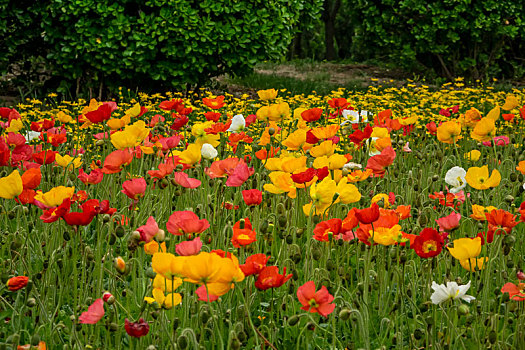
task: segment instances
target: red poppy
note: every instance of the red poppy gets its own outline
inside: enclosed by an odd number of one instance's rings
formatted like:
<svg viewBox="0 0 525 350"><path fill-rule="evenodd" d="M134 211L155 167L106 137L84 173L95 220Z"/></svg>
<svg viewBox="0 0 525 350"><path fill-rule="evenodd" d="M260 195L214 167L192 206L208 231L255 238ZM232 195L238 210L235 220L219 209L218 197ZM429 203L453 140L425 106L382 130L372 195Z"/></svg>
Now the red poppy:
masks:
<svg viewBox="0 0 525 350"><path fill-rule="evenodd" d="M40 168L31 168L24 172L21 177L24 189L34 189L40 185L42 176Z"/></svg>
<svg viewBox="0 0 525 350"><path fill-rule="evenodd" d="M100 183L103 179L104 174L103 174L102 170L98 169L96 169L92 170L90 174L85 173L83 169L80 169L79 172L78 179L79 179L85 184L92 184L92 185Z"/></svg>
<svg viewBox="0 0 525 350"><path fill-rule="evenodd" d="M276 148L275 148L272 146L271 146L269 151L265 149L264 148L256 152L255 151L255 155L258 159L263 160L275 157L278 152L280 151L280 147Z"/></svg>
<svg viewBox="0 0 525 350"><path fill-rule="evenodd" d="M412 246L411 247L416 253L419 257L423 258L427 258L437 256L441 252L443 244L443 238L436 229L428 228L424 228L421 232L419 236L416 237Z"/></svg>
<svg viewBox="0 0 525 350"><path fill-rule="evenodd" d="M174 99L170 100L163 101L159 104L159 108L167 111L176 110L183 108L184 108L184 105L182 99Z"/></svg>
<svg viewBox="0 0 525 350"><path fill-rule="evenodd" d="M10 291L15 291L19 290L23 288L28 284L29 278L25 276L18 276L10 278L7 282L7 285Z"/></svg>
<svg viewBox="0 0 525 350"><path fill-rule="evenodd" d="M165 177L173 172L175 168L172 164L168 163L162 163L157 167L160 169L156 170L150 170L146 173L152 177L154 181L161 179Z"/></svg>
<svg viewBox="0 0 525 350"><path fill-rule="evenodd" d="M501 292L504 293L508 293L511 300L520 301L524 301L525 299L525 283L518 283L517 285L509 282L502 287Z"/></svg>
<svg viewBox="0 0 525 350"><path fill-rule="evenodd" d="M80 212L70 212L63 215L63 218L66 223L71 226L85 226L89 225L96 215L96 211L92 209L90 209Z"/></svg>
<svg viewBox="0 0 525 350"><path fill-rule="evenodd" d="M299 300L302 305L301 309L307 311L311 313L319 313L321 316L326 317L335 310L335 304L333 304L334 297L330 294L325 286L322 286L320 290L316 291L315 283L312 281L308 281L303 285L298 288L297 292L297 296Z"/></svg>
<svg viewBox="0 0 525 350"><path fill-rule="evenodd" d="M262 192L257 189L251 189L249 190L243 190L242 193L243 199L246 205L251 206L256 206L262 203Z"/></svg>
<svg viewBox="0 0 525 350"><path fill-rule="evenodd" d="M371 126L367 124L363 131L362 131L358 129L356 130L351 134L349 136L350 141L356 145L356 146L360 146L362 142L370 137L373 131L373 129Z"/></svg>
<svg viewBox="0 0 525 350"><path fill-rule="evenodd" d="M190 211L175 211L169 218L166 225L168 232L174 235L191 234L199 234L203 232L210 227L208 220L204 219L200 219L196 214Z"/></svg>
<svg viewBox="0 0 525 350"><path fill-rule="evenodd" d="M50 129L50 128L54 127L55 122L53 118L52 120L47 119L43 119L41 120L36 122L32 122L30 126L30 128L32 131L39 132Z"/></svg>
<svg viewBox="0 0 525 350"><path fill-rule="evenodd" d="M396 157L396 153L393 148L390 146L382 150L380 154L374 156L368 159L366 169L371 169L375 176L384 177L386 172L386 168L391 165Z"/></svg>
<svg viewBox="0 0 525 350"><path fill-rule="evenodd" d="M245 246L250 244L256 241L256 232L252 228L251 221L247 218L240 220L234 224L233 228L233 232L232 243L235 248L240 248L241 246Z"/></svg>
<svg viewBox="0 0 525 350"><path fill-rule="evenodd" d="M301 115L302 119L307 122L311 122L316 121L320 119L323 113L323 109L319 108L312 108L302 112Z"/></svg>
<svg viewBox="0 0 525 350"><path fill-rule="evenodd" d="M357 219L358 219L360 223L365 224L370 224L378 220L380 215L379 211L379 207L377 203L373 203L370 208L361 209L357 209L355 213Z"/></svg>
<svg viewBox="0 0 525 350"><path fill-rule="evenodd" d="M256 254L248 257L243 265L239 266L246 277L247 276L254 275L258 275L266 265L270 257L263 254Z"/></svg>
<svg viewBox="0 0 525 350"><path fill-rule="evenodd" d="M506 121L512 121L515 117L515 115L513 114L502 114L503 119Z"/></svg>
<svg viewBox="0 0 525 350"><path fill-rule="evenodd" d="M348 213L346 217L342 220L341 227L341 231L344 232L352 231L359 224L359 220L356 215L356 213L358 209L356 208L352 208Z"/></svg>
<svg viewBox="0 0 525 350"><path fill-rule="evenodd" d="M142 318L138 319L140 320L136 322L130 322L126 317L125 322L125 330L129 336L137 338L145 336L149 333L149 324Z"/></svg>
<svg viewBox="0 0 525 350"><path fill-rule="evenodd" d="M185 115L180 115L172 114L172 116L174 119L174 120L171 126L169 127L173 130L177 131L187 124L189 122L189 118Z"/></svg>
<svg viewBox="0 0 525 350"><path fill-rule="evenodd" d="M318 241L325 242L329 242L329 235L331 234L335 236L338 236L341 230L342 220L337 218L334 218L329 220L318 223L312 232L314 233L313 238Z"/></svg>
<svg viewBox="0 0 525 350"><path fill-rule="evenodd" d="M221 116L221 113L210 111L208 112L206 112L204 116L205 116L206 120L216 122L218 122Z"/></svg>
<svg viewBox="0 0 525 350"><path fill-rule="evenodd" d="M133 201L138 201L138 199L143 197L145 193L147 186L146 182L144 178L135 178L137 179L132 179L124 182L122 186L123 190L121 192L123 193L131 199L135 200Z"/></svg>
<svg viewBox="0 0 525 350"><path fill-rule="evenodd" d="M485 214L485 215L489 224L489 231L500 231L499 234L501 234L501 230L508 234L512 231L513 227L517 225L516 216L502 209L497 209Z"/></svg>
<svg viewBox="0 0 525 350"><path fill-rule="evenodd" d="M97 108L97 110L86 113L85 116L89 121L95 124L104 121L109 120L113 111L117 109L117 106L115 102L105 102Z"/></svg>
<svg viewBox="0 0 525 350"><path fill-rule="evenodd" d="M49 164L53 163L55 161L55 157L57 153L56 151L48 150L44 151L42 151L37 153L33 153L32 156L33 160L40 165Z"/></svg>
<svg viewBox="0 0 525 350"><path fill-rule="evenodd" d="M436 135L437 133L437 127L436 123L432 121L432 122L425 124L426 128L431 135Z"/></svg>
<svg viewBox="0 0 525 350"><path fill-rule="evenodd" d="M350 104L347 100L346 98L334 98L330 100L329 99L328 103L331 108L344 109L346 109Z"/></svg>
<svg viewBox="0 0 525 350"><path fill-rule="evenodd" d="M225 96L221 95L213 99L211 98L203 98L202 100L204 104L205 105L210 108L216 110L214 109L219 109L223 107L225 104L224 102Z"/></svg>
<svg viewBox="0 0 525 350"><path fill-rule="evenodd" d="M105 158L104 163L102 170L103 174L110 174L117 173L121 171L123 166L128 165L133 161L133 155L129 151L125 150L116 150L111 153Z"/></svg>
<svg viewBox="0 0 525 350"><path fill-rule="evenodd" d="M43 212L40 218L44 223L50 223L54 222L58 220L62 217L69 212L71 205L71 200L67 197L59 206L45 210Z"/></svg>
<svg viewBox="0 0 525 350"><path fill-rule="evenodd" d="M266 290L272 288L277 288L281 286L289 280L292 276L292 274L286 275L286 266L283 270L283 274L279 274L279 268L276 266L265 266L261 271L255 283L255 287L261 290Z"/></svg>

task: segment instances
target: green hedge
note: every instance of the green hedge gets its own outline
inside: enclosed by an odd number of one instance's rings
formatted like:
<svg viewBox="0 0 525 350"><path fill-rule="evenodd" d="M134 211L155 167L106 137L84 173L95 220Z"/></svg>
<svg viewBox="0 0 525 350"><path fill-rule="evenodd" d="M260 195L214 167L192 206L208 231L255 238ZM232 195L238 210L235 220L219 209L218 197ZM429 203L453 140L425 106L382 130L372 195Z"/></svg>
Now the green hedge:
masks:
<svg viewBox="0 0 525 350"><path fill-rule="evenodd" d="M351 35L353 44L352 51L355 58L360 59L374 57L397 62L407 68L432 69L440 75L449 77L464 76L479 79L489 76L523 76L525 59L525 1L511 0L347 0L346 4L348 11L352 13L351 21L354 25L354 31Z"/></svg>
<svg viewBox="0 0 525 350"><path fill-rule="evenodd" d="M182 88L190 84L202 84L211 77L226 73L245 73L259 61L277 59L284 55L293 37L295 25L305 4L311 8L312 1L304 0L103 0L60 0L18 1L0 0L0 19L12 25L0 26L0 34L4 35L0 47L9 53L0 60L2 72L7 69L8 64L19 58L16 53L23 48L26 56L37 56L44 53L48 67L55 78L71 82L79 81L96 88L101 82L105 85L114 86L121 84L142 89L150 87ZM39 42L32 51L28 42ZM319 11L322 1L314 0Z"/></svg>

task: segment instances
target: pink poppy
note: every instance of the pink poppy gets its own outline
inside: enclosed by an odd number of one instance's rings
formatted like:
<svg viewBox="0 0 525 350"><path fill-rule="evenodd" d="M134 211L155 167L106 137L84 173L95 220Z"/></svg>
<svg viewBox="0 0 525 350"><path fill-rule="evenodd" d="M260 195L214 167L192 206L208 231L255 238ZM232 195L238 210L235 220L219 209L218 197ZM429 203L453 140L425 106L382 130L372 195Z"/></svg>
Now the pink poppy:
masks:
<svg viewBox="0 0 525 350"><path fill-rule="evenodd" d="M143 178L136 178L138 179L134 179L126 181L122 184L123 189L121 192L125 194L127 196L135 201L138 201L138 199L144 196L146 189L147 185L145 179Z"/></svg>
<svg viewBox="0 0 525 350"><path fill-rule="evenodd" d="M175 211L169 218L166 225L168 232L175 235L190 234L199 234L203 232L210 227L208 220L204 219L200 219L196 214L190 211Z"/></svg>
<svg viewBox="0 0 525 350"><path fill-rule="evenodd" d="M137 228L137 230L140 234L141 238L140 240L145 242L147 243L149 242L161 231L153 216L150 216L148 219L146 224Z"/></svg>
<svg viewBox="0 0 525 350"><path fill-rule="evenodd" d="M188 188L196 188L200 186L201 185L201 181L197 179L194 178L190 178L186 173L182 172L175 172L174 175L174 179L176 183L183 187Z"/></svg>
<svg viewBox="0 0 525 350"><path fill-rule="evenodd" d="M85 324L96 324L103 317L105 313L104 308L104 302L102 298L98 298L91 306L89 306L87 311L83 312L79 317L79 322Z"/></svg>
<svg viewBox="0 0 525 350"><path fill-rule="evenodd" d="M202 247L202 242L199 236L196 238L190 241L185 241L178 244L176 244L176 253L181 256L184 256L197 255L200 251Z"/></svg>
<svg viewBox="0 0 525 350"><path fill-rule="evenodd" d="M459 222L461 218L461 214L454 212L449 215L438 219L436 219L437 224L439 225L440 231L451 231L455 229L459 226Z"/></svg>

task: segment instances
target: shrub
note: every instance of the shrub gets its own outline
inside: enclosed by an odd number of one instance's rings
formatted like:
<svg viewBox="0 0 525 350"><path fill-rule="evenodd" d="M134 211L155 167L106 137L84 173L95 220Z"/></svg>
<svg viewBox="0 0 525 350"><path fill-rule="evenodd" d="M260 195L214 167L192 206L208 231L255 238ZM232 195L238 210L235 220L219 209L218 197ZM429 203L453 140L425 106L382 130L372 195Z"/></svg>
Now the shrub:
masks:
<svg viewBox="0 0 525 350"><path fill-rule="evenodd" d="M275 0L270 2L261 0L240 1L220 0L147 0L118 0L114 1L86 0L53 0L39 1L13 13L13 8L20 7L12 1L0 0L0 7L6 12L2 15L20 26L12 31L2 29L7 36L4 45L14 52L29 38L40 37L43 47L29 52L34 56L44 53L53 74L61 80L97 87L100 83L109 86L125 84L129 87L139 87L143 90L150 88L181 88L189 85L202 84L211 77L226 73L245 73L259 61L279 58L284 54L293 37L295 26L306 0Z"/></svg>
<svg viewBox="0 0 525 350"><path fill-rule="evenodd" d="M517 76L523 74L524 57L519 57L525 47L525 21L521 20L525 7L525 2L510 0L489 0L483 1L461 0L349 0L347 6L353 9L355 19L357 19L353 41L353 53L358 58L384 57L398 62L406 68L434 69L438 74L451 78L455 76L466 76L478 79L490 75Z"/></svg>

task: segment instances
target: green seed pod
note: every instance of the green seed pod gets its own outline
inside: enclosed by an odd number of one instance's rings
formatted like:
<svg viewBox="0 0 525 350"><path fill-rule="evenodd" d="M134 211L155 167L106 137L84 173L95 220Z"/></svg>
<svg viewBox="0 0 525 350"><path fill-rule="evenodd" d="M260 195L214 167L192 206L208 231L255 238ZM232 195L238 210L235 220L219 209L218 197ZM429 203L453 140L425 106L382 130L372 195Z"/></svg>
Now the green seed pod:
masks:
<svg viewBox="0 0 525 350"><path fill-rule="evenodd" d="M231 339L230 344L229 344L231 349L236 350L240 349L241 345L241 344L240 340L234 337L234 338Z"/></svg>
<svg viewBox="0 0 525 350"><path fill-rule="evenodd" d="M109 328L108 326L110 332L114 332L118 331L119 327L117 323L112 322L112 323L109 324Z"/></svg>
<svg viewBox="0 0 525 350"><path fill-rule="evenodd" d="M414 330L414 338L418 340L421 340L425 335L425 331L419 328L418 328Z"/></svg>
<svg viewBox="0 0 525 350"><path fill-rule="evenodd" d="M175 317L177 318L174 318L172 322L173 326L173 330L176 331L178 328L180 322L179 318Z"/></svg>
<svg viewBox="0 0 525 350"><path fill-rule="evenodd" d="M468 315L470 311L469 307L465 304L461 304L458 308L458 313L461 315Z"/></svg>
<svg viewBox="0 0 525 350"><path fill-rule="evenodd" d="M117 226L115 230L115 235L116 233L117 237L122 238L125 234L125 230L123 226L119 225L120 226Z"/></svg>
<svg viewBox="0 0 525 350"><path fill-rule="evenodd" d="M488 339L491 344L494 344L497 340L497 334L495 330L492 330L489 332Z"/></svg>
<svg viewBox="0 0 525 350"><path fill-rule="evenodd" d="M156 276L156 272L150 267L148 267L146 271L146 276L151 279L154 279Z"/></svg>
<svg viewBox="0 0 525 350"><path fill-rule="evenodd" d="M347 321L350 317L351 313L351 310L344 308L346 309L342 309L339 314L339 318L343 321Z"/></svg>
<svg viewBox="0 0 525 350"><path fill-rule="evenodd" d="M178 347L182 349L186 349L188 345L188 340L186 336L184 335L182 335L178 337L177 341Z"/></svg>
<svg viewBox="0 0 525 350"><path fill-rule="evenodd" d="M288 320L288 325L290 326L294 326L299 322L300 318L299 316L295 315L291 316Z"/></svg>
<svg viewBox="0 0 525 350"><path fill-rule="evenodd" d="M510 181L512 182L516 182L518 178L518 175L515 173L511 173L509 177Z"/></svg>
<svg viewBox="0 0 525 350"><path fill-rule="evenodd" d="M63 234L63 238L65 241L69 241L71 239L70 235L68 231L64 231Z"/></svg>
<svg viewBox="0 0 525 350"><path fill-rule="evenodd" d="M110 246L111 245L114 245L116 243L117 237L114 233L110 233L108 242Z"/></svg>

